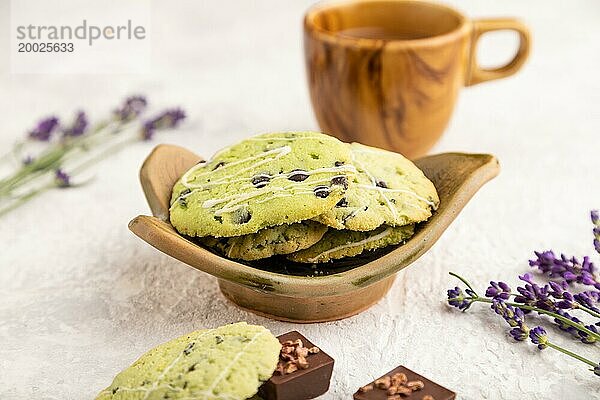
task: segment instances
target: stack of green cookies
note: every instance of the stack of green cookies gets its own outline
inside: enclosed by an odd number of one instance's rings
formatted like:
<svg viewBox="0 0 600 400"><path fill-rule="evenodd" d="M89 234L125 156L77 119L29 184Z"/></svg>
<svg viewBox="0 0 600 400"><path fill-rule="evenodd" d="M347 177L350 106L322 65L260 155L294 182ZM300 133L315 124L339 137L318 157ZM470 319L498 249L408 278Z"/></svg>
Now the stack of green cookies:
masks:
<svg viewBox="0 0 600 400"><path fill-rule="evenodd" d="M255 136L220 151L207 162L201 162L186 172L174 186L170 211L170 222L181 234L200 238L201 243L229 258L251 261L284 254L291 261L303 263L321 263L358 255L364 252L402 243L414 233L414 224L428 219L440 203L434 186L414 164L399 154L355 143L348 144L319 132L283 132Z"/></svg>

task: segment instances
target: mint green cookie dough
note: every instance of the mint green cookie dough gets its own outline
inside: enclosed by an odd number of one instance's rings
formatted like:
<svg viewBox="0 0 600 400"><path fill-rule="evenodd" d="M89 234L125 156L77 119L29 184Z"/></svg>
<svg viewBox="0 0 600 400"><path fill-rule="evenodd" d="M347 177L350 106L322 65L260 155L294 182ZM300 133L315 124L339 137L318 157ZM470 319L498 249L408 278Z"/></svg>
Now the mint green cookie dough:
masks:
<svg viewBox="0 0 600 400"><path fill-rule="evenodd" d="M329 229L320 241L307 249L296 252L288 255L287 258L292 261L304 263L322 263L337 259L356 256L366 251L373 250L401 243L411 237L414 232L414 225L409 225L398 227L393 227L385 225L368 232Z"/></svg>
<svg viewBox="0 0 600 400"><path fill-rule="evenodd" d="M218 152L210 161L196 165L182 176L173 189L170 211L170 222L183 235L196 236L232 237L254 233L264 228L293 223L313 218L333 208L341 199L356 170L350 163L351 159L350 150L345 144L330 136L316 132L282 132L255 136Z"/></svg>
<svg viewBox="0 0 600 400"><path fill-rule="evenodd" d="M160 399L201 400L242 400L254 396L261 384L272 376L278 362L281 346L278 340L265 327L250 325L242 322L213 329L196 331L160 345L141 356L136 362L116 376L112 384L97 396L95 400L156 400Z"/></svg>
<svg viewBox="0 0 600 400"><path fill-rule="evenodd" d="M318 242L323 236L328 229L326 226L311 220L307 220L289 225L285 224L270 228L266 228L252 234L226 238L222 238L206 237L199 239L204 245L214 249L226 257L234 259L240 259L248 261L266 258L274 255L287 254L307 248Z"/></svg>
<svg viewBox="0 0 600 400"><path fill-rule="evenodd" d="M439 204L439 200L435 187L417 166L400 154L356 143L348 144L352 155L353 165L359 170L355 177L350 181L348 190L341 201L332 209L315 218L316 221L337 229L346 229L356 231L370 231L382 225L399 226L420 222L428 219Z"/></svg>

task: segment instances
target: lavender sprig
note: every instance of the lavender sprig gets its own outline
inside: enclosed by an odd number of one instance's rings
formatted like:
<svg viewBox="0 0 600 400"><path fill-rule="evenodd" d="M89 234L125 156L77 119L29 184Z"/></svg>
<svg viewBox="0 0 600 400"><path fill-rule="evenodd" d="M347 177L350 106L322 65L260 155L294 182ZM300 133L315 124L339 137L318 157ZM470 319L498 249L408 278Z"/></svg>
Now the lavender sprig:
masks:
<svg viewBox="0 0 600 400"><path fill-rule="evenodd" d="M598 299L597 292L584 292L574 295L568 291L569 284L565 281L557 282L551 281L548 285L540 286L534 282L531 273L526 273L518 278L527 283L523 286L517 287L518 293L512 293L508 284L501 282L497 282L491 281L489 286L486 291L485 296L497 300L507 300L513 296L515 302L558 313L559 310L572 309L580 309L597 318L600 318L600 310L595 307L591 304L593 300Z"/></svg>
<svg viewBox="0 0 600 400"><path fill-rule="evenodd" d="M0 217L47 190L58 187L62 188L78 186L72 183L73 174L79 173L131 143L140 140L140 136L125 135L125 140L113 139L124 135L115 135L134 123L141 123L139 131L143 132L141 139L150 140L157 131L177 127L185 117L185 113L179 108L167 110L145 123L140 122L139 118L147 107L147 99L142 96L130 96L109 117L91 127L86 112L78 111L70 125L60 127L58 117L49 117L42 120L28 134L29 139L49 143L43 151L36 155L29 154L24 158L19 154L27 142L19 142L14 146L12 154L22 160L20 167L10 175L0 179ZM60 140L50 141L56 132L62 132ZM68 168L64 166L78 160L84 160ZM97 147L101 150L93 152Z"/></svg>
<svg viewBox="0 0 600 400"><path fill-rule="evenodd" d="M518 341L525 341L529 333L529 329L525 322L525 313L520 309L507 304L503 301L498 299L494 299L491 307L498 315L502 316L512 329L509 332L514 339Z"/></svg>
<svg viewBox="0 0 600 400"><path fill-rule="evenodd" d="M529 337L532 343L537 345L539 350L543 350L549 347L578 360L583 362L592 367L590 369L595 375L600 376L600 363L596 363L564 348L553 343L548 339L547 333L544 328L540 326L537 326L529 331Z"/></svg>
<svg viewBox="0 0 600 400"><path fill-rule="evenodd" d="M600 253L600 211L598 210L592 210L590 214L592 223L594 226L593 230L594 238L593 242L596 252Z"/></svg>
<svg viewBox="0 0 600 400"><path fill-rule="evenodd" d="M127 122L132 120L136 118L145 111L148 103L145 97L138 95L133 96L129 96L121 106L113 111L113 115L114 119L120 122Z"/></svg>
<svg viewBox="0 0 600 400"><path fill-rule="evenodd" d="M460 280L467 286L468 296L465 296L460 288L456 287L447 292L449 304L463 311L467 310L474 302L492 303L497 300L480 297L468 282L464 278L457 274L450 272L450 275ZM539 308L534 305L524 304L506 301L505 304L513 307L520 308L524 313L533 311L539 314L544 314L559 320L564 324L584 333L590 335L600 341L600 334L597 333L588 329L581 323L575 322L557 312L547 310L543 308Z"/></svg>
<svg viewBox="0 0 600 400"><path fill-rule="evenodd" d="M465 279L454 273L450 272L450 274L465 283L469 289L469 295L465 296L459 287L448 290L448 302L451 306L456 307L464 311L476 302L491 303L492 310L503 318L511 328L509 334L517 341L523 341L529 338L541 350L549 347L583 362L592 367L590 370L599 375L600 366L593 362L549 341L545 330L541 326L529 329L525 321L525 311L532 311L554 318L561 328L573 334L577 334L585 343L592 343L600 340L600 334L594 324L586 326L580 321L560 309L551 311L545 302L550 292L559 296L564 296L565 291L563 285L552 287L548 285L541 287L532 282L529 276L524 277L530 287L524 291L530 291L534 299L530 299L528 295L522 297L530 300L531 305L506 301L511 296L520 296L509 292L510 288L507 284L499 282L492 282L485 294L492 298L485 298L478 296L471 286ZM538 301L542 301L542 308L538 307Z"/></svg>
<svg viewBox="0 0 600 400"><path fill-rule="evenodd" d="M600 289L600 285L595 276L596 270L594 265L587 256L583 258L583 263L574 257L569 258L563 254L558 258L553 251L536 252L535 253L537 258L529 261L530 267L537 267L539 271L551 278L559 278L571 283L575 282L581 284L595 287L596 289Z"/></svg>
<svg viewBox="0 0 600 400"><path fill-rule="evenodd" d="M54 132L58 130L59 126L59 120L56 116L51 116L43 119L38 122L35 128L28 133L28 137L33 140L47 142L50 140Z"/></svg>
<svg viewBox="0 0 600 400"><path fill-rule="evenodd" d="M458 286L453 289L449 289L447 292L448 299L448 303L462 311L466 311L470 307L472 303L471 299L474 297L472 292L468 289L466 289L470 297L466 297L463 292Z"/></svg>
<svg viewBox="0 0 600 400"><path fill-rule="evenodd" d="M75 137L83 135L86 131L89 125L88 120L86 113L82 111L78 111L74 120L71 125L63 129L63 135L66 137Z"/></svg>
<svg viewBox="0 0 600 400"><path fill-rule="evenodd" d="M540 326L537 326L530 330L529 335L530 340L531 339L532 343L537 345L538 349L542 350L548 347L548 343L547 334L544 328Z"/></svg>
<svg viewBox="0 0 600 400"><path fill-rule="evenodd" d="M55 172L55 182L57 187L65 188L71 186L71 177L63 170L59 168Z"/></svg>
<svg viewBox="0 0 600 400"><path fill-rule="evenodd" d="M509 285L503 282L497 282L491 281L489 286L486 291L485 296L487 297L491 297L495 299L501 299L506 300L510 297L511 289Z"/></svg>
<svg viewBox="0 0 600 400"><path fill-rule="evenodd" d="M147 121L143 125L142 132L141 132L143 140L151 140L157 131L159 130L176 128L185 118L186 116L183 110L179 108L173 108L175 109L170 109L163 112L157 116Z"/></svg>

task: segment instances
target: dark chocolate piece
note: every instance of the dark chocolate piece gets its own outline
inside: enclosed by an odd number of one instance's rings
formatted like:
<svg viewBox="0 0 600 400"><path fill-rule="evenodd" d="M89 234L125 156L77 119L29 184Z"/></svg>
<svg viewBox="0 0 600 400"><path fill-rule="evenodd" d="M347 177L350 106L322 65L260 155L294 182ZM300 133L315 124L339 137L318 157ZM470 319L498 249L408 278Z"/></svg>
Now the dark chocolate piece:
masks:
<svg viewBox="0 0 600 400"><path fill-rule="evenodd" d="M330 380L333 370L334 360L320 349L315 353L311 353L306 356L307 367L304 369L301 367L289 373L282 373L280 367L271 378L260 387L258 394L263 400L298 400L311 399L321 395L329 389ZM277 337L282 344L289 341L293 342L300 339L305 349L311 349L316 346L308 340L297 331L293 331ZM280 357L281 364L286 361L284 353Z"/></svg>
<svg viewBox="0 0 600 400"><path fill-rule="evenodd" d="M454 400L456 395L455 393L402 366L399 366L371 383L360 388L353 396L354 400L440 400Z"/></svg>

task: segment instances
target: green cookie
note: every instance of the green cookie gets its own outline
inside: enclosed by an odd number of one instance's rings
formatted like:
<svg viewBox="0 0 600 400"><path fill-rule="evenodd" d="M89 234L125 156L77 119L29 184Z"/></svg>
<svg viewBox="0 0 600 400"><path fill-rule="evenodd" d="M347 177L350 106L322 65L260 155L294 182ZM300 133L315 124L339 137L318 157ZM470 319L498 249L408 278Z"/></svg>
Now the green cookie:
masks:
<svg viewBox="0 0 600 400"><path fill-rule="evenodd" d="M401 226L426 220L437 207L440 202L435 188L431 181L410 161L399 154L355 143L349 145L353 159L353 164L359 172L351 182L343 199L338 202L335 208L319 216L315 220L329 226L339 229L346 229L354 231L370 231L384 224L394 226Z"/></svg>
<svg viewBox="0 0 600 400"><path fill-rule="evenodd" d="M211 399L230 400L239 400L246 399L254 395L261 384L272 376L278 362L281 345L269 330L261 326L248 325L244 322L213 329L197 331L160 345L141 356L136 362L116 376L112 384L98 395L96 400L147 400L170 399L205 400Z"/></svg>
<svg viewBox="0 0 600 400"><path fill-rule="evenodd" d="M366 232L343 230L328 230L320 241L307 249L296 252L288 255L287 258L292 261L304 263L321 263L343 258L356 256L364 252L381 248L400 243L411 237L414 232L414 225L408 225L399 227L382 226L373 231Z"/></svg>
<svg viewBox="0 0 600 400"><path fill-rule="evenodd" d="M256 233L240 236L225 238L204 237L199 240L207 246L217 250L228 258L245 260L250 261L269 257L280 254L287 254L307 248L318 242L324 235L328 228L324 225L313 221L308 220L289 225L285 224L270 228L263 229Z"/></svg>
<svg viewBox="0 0 600 400"><path fill-rule="evenodd" d="M230 237L255 233L264 228L297 222L312 218L333 208L340 200L355 172L354 166L349 165L351 158L349 148L333 137L318 132L287 132L266 134L250 138L218 152L210 161L196 165L182 176L173 189L170 212L171 224L182 234L192 236Z"/></svg>

